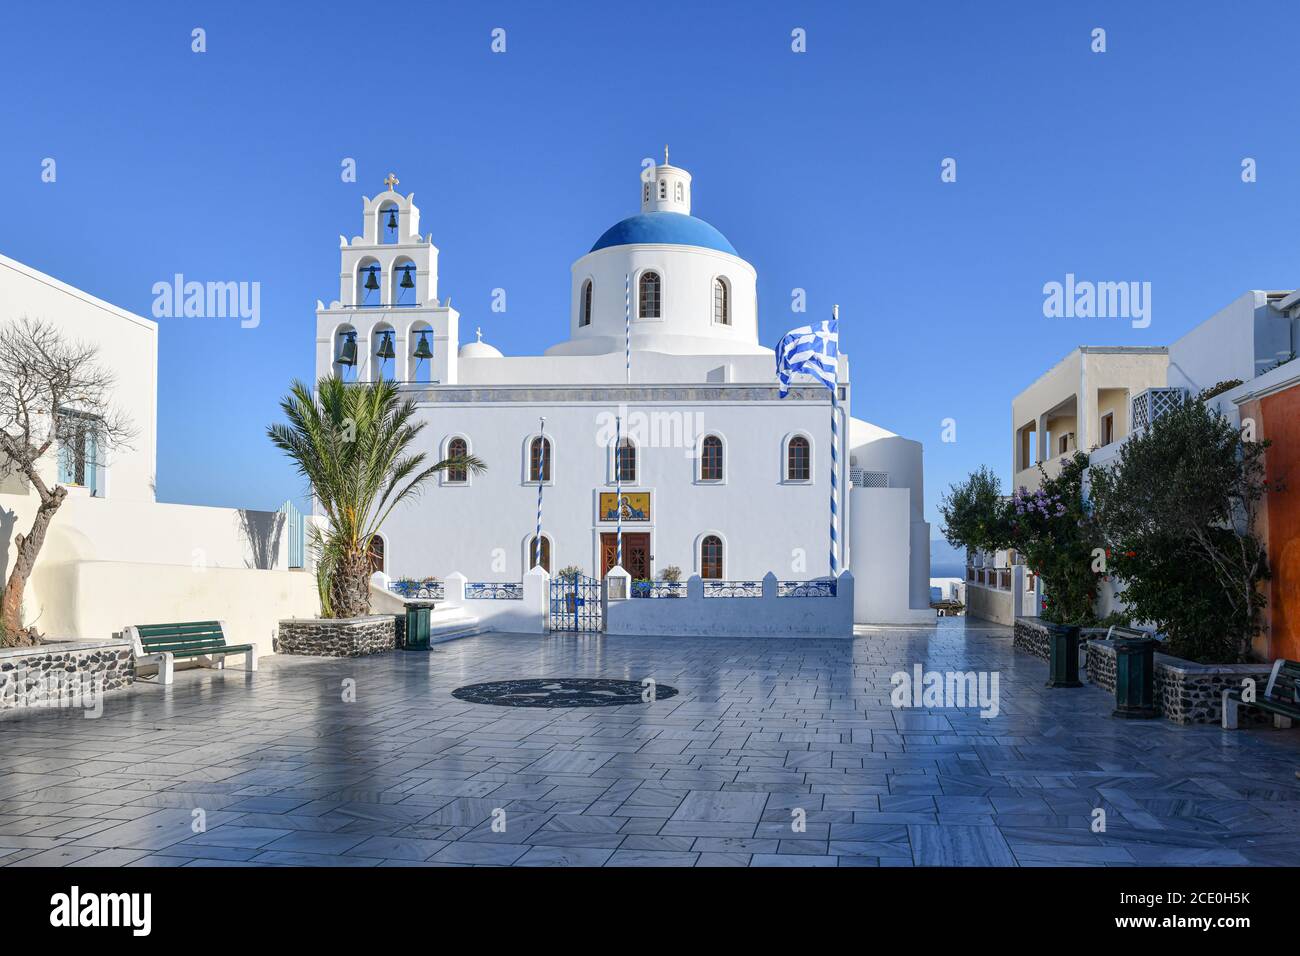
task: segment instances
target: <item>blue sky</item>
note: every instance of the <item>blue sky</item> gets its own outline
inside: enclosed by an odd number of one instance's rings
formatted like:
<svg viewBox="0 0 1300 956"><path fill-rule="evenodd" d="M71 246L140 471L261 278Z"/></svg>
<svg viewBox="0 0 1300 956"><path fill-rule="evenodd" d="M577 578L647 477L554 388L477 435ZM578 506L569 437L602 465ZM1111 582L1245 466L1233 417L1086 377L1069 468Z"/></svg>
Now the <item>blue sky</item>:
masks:
<svg viewBox="0 0 1300 956"><path fill-rule="evenodd" d="M189 279L261 282L261 326L242 330L235 319L161 319L158 493L161 500L271 508L304 489L263 433L290 378L312 376L315 301L337 295L338 235L358 232L360 199L395 169L440 249L440 290L506 354L532 354L566 335L570 266L611 223L636 211L639 161L671 143L673 160L694 173L694 212L719 227L758 271L763 343L841 304L842 346L853 359L854 414L924 442L930 520L942 490L983 462L1009 478L1011 397L1077 344L1166 344L1248 288L1294 288L1300 280L1300 102L1287 41L1300 27L1294 2L992 3L428 3L373 7L356 4L46 2L6 6L0 38L0 252L140 314L150 315L153 284L181 271ZM1153 322L1141 331L1118 319L1045 319L1042 286L1069 273L1097 281L1151 281ZM790 314L792 288L808 289L809 316ZM342 158L356 158L359 182L340 181ZM489 311L493 288L508 290L508 312ZM57 159L58 182L41 183L42 158ZM1107 53L1090 52L1092 28L1107 30ZM507 53L490 52L490 31L507 30ZM807 53L790 52L793 28L807 29ZM943 158L957 159L957 183L940 182ZM207 30L207 53L191 53L192 28ZM1241 182L1242 158L1257 160L1258 182ZM944 418L957 420L957 442L939 441Z"/></svg>

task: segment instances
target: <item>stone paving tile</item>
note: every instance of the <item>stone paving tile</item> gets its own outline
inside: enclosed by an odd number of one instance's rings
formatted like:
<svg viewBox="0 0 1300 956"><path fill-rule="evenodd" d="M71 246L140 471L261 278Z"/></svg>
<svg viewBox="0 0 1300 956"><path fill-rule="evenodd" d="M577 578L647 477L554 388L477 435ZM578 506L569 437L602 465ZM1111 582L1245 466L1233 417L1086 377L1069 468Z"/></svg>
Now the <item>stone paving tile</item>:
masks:
<svg viewBox="0 0 1300 956"><path fill-rule="evenodd" d="M437 646L428 653L397 653L350 661L269 657L251 681L241 672L183 671L169 690L146 681L106 698L104 717L90 726L73 710L0 714L0 866L413 865L647 866L1288 865L1300 858L1300 733L1253 728L1237 731L1112 720L1112 699L1095 688L1047 690L1045 663L1012 651L1009 630L955 618L929 628L861 628L854 640L527 637L490 634ZM650 705L564 710L515 710L463 703L449 695L460 684L524 676L655 677L681 693ZM892 709L890 676L920 663L928 670L999 672L1000 715L984 720L974 710ZM358 681L359 700L344 705L336 690L345 676ZM1107 810L1107 832L1090 831L1097 807ZM496 810L506 811L506 833L491 830ZM205 811L205 832L194 833L195 810Z"/></svg>

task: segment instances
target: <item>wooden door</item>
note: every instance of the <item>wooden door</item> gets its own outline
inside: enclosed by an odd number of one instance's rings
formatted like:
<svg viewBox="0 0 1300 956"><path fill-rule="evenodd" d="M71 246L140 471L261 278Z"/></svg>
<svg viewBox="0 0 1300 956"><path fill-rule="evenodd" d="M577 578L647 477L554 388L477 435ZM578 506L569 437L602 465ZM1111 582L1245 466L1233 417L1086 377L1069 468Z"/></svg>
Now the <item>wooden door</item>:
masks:
<svg viewBox="0 0 1300 956"><path fill-rule="evenodd" d="M631 576L633 580L650 579L650 533L624 533L623 535L623 567ZM603 532L601 536L602 552L602 566L601 577L603 578L615 564L617 552L617 534L612 532Z"/></svg>

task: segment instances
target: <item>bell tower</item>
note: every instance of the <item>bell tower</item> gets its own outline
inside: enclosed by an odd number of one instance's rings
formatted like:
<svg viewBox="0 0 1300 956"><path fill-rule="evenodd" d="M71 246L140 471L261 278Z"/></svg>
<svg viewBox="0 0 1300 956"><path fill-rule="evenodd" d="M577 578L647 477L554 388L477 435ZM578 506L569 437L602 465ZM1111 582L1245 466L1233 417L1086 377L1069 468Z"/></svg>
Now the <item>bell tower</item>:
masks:
<svg viewBox="0 0 1300 956"><path fill-rule="evenodd" d="M663 164L644 169L642 175L641 194L641 213L673 212L689 215L691 207L690 195L691 175L685 170L668 164L669 150L665 145Z"/></svg>
<svg viewBox="0 0 1300 956"><path fill-rule="evenodd" d="M458 313L438 297L437 250L430 235L420 237L420 210L413 202L414 192L404 196L395 190L401 181L391 172L384 180L385 190L373 198L363 197L362 232L350 240L340 234L339 298L327 306L317 300L317 377L332 374L350 381L375 381L386 379L404 383L455 383L458 342Z"/></svg>

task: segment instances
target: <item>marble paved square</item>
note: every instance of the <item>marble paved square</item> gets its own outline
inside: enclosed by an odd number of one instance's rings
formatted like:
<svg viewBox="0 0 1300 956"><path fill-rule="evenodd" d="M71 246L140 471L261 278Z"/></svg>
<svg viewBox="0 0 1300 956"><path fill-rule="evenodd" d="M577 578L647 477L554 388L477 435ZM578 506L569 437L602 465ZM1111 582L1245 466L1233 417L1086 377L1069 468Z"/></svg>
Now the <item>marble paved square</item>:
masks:
<svg viewBox="0 0 1300 956"><path fill-rule="evenodd" d="M1095 688L1048 690L1046 664L1011 649L1010 631L954 618L931 628L860 629L854 640L813 640L480 636L414 652L345 661L269 658L259 673L184 670L169 689L147 681L106 698L103 718L88 721L78 710L0 716L0 866L346 865L695 866L1081 866L1294 864L1300 856L1300 730L1179 728L1164 721L1115 721L1110 696ZM653 704L571 709L508 708L461 702L450 691L475 682L556 676L657 680L681 692ZM916 663L938 671L997 671L1001 712L989 719L972 709L893 709L890 676ZM1093 831L1094 809L1105 810L1105 831Z"/></svg>

